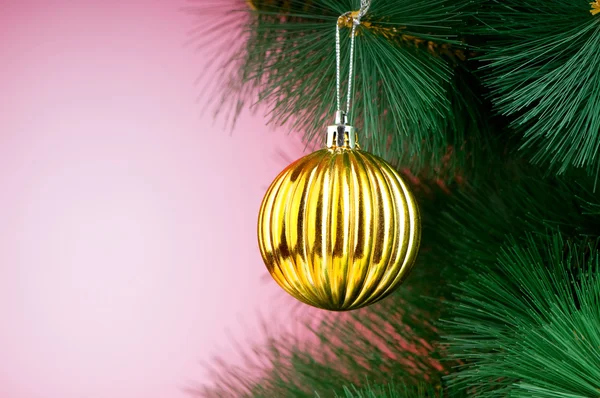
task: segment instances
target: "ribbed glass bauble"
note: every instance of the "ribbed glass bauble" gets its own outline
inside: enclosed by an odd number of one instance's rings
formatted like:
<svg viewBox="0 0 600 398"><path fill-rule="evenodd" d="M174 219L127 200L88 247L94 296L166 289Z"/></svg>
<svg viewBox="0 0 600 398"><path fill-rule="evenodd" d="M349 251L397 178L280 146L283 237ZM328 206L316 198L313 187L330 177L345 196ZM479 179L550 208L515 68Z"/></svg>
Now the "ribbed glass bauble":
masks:
<svg viewBox="0 0 600 398"><path fill-rule="evenodd" d="M345 145L328 147L309 154L290 165L279 174L268 189L260 208L258 224L258 240L261 253L270 274L283 289L301 302L323 309L337 311L351 310L366 306L382 299L394 291L405 279L413 266L419 246L421 229L418 208L412 193L399 174L391 165L381 158L349 145L347 139Z"/></svg>

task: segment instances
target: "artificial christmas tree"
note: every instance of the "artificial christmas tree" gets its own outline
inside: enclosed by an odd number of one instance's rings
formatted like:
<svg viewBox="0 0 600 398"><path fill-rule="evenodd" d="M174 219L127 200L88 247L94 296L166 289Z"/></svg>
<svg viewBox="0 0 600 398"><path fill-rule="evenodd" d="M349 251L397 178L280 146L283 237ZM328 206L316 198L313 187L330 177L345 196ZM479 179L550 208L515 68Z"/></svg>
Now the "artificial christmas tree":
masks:
<svg viewBox="0 0 600 398"><path fill-rule="evenodd" d="M351 113L363 147L394 165L411 182L422 216L421 250L412 274L394 294L371 306L352 312L344 318L327 317L315 332L321 341L317 348L283 336L255 350L266 372L258 381L223 364L218 384L201 392L210 396L311 397L421 397L430 396L592 397L600 395L600 196L596 187L600 169L600 5L588 0L461 0L432 2L420 0L373 0L355 28L356 72L350 73L349 40L341 40L341 75L354 78ZM223 59L219 111L232 110L232 121L243 107L260 104L270 110L271 122L304 133L307 142L324 141L323 132L336 108L335 27L340 27L343 39L350 37L360 0L233 0L229 3L205 1L189 9L200 16L199 36L208 42L219 36L215 52Z"/></svg>

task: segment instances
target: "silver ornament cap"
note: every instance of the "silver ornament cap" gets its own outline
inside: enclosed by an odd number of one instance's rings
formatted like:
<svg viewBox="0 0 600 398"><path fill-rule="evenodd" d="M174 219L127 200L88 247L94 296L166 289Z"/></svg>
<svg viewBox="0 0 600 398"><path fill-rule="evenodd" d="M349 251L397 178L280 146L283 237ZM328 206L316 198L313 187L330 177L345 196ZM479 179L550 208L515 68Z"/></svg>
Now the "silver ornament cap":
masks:
<svg viewBox="0 0 600 398"><path fill-rule="evenodd" d="M326 147L332 149L339 148L356 149L357 145L357 138L356 129L352 126L347 124L346 114L342 111L338 110L335 117L335 124L327 127L327 136Z"/></svg>

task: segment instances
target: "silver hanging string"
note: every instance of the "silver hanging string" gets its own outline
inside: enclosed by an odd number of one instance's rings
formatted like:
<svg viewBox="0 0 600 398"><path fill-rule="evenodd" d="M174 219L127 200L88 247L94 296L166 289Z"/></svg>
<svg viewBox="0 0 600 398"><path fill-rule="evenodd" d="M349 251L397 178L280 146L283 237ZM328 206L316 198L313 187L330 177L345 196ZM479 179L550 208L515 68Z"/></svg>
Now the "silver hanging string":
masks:
<svg viewBox="0 0 600 398"><path fill-rule="evenodd" d="M345 116L349 114L351 104L353 76L354 70L354 53L356 29L360 24L362 18L368 11L371 4L371 0L361 0L361 6L357 14L353 17L351 34L350 51L350 58L346 109L345 114L342 113L341 104L341 79L340 32L339 21L336 25L336 82L337 104L337 114L343 114L342 121L345 121ZM338 18L343 18L354 13L352 12L347 12Z"/></svg>

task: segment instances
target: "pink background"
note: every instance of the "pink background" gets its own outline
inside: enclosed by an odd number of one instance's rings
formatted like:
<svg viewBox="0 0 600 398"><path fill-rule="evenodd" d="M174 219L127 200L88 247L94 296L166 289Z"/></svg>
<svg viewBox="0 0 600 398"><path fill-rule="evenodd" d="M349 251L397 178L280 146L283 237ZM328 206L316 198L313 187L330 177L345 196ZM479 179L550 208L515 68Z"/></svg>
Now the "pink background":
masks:
<svg viewBox="0 0 600 398"><path fill-rule="evenodd" d="M266 187L286 162L276 155L280 148L294 158L301 155L303 145L279 132L270 132L263 119L244 115L240 123L245 127L230 135L208 116L200 116L199 87L194 85L207 55L183 45L195 21L180 10L185 1L0 0L0 397L5 398L166 398L186 396L180 389L208 379L201 363L216 353L234 361L237 357L230 338L261 340L256 326L261 314L290 326L290 299L280 294L274 282L264 280L266 271L258 253L255 234L257 210Z"/></svg>

